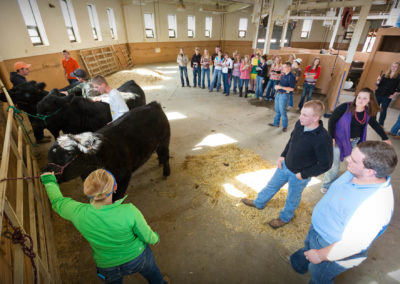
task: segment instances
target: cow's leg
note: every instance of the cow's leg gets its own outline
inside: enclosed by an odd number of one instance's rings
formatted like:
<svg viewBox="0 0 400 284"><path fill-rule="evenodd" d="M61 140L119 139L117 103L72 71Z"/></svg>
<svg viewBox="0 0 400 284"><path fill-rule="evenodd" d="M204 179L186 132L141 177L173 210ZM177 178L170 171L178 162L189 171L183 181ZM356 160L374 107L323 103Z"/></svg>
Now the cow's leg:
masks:
<svg viewBox="0 0 400 284"><path fill-rule="evenodd" d="M126 191L130 181L131 173L127 173L126 175L118 176L115 177L117 181L117 190L113 195L113 202L120 199L124 197Z"/></svg>
<svg viewBox="0 0 400 284"><path fill-rule="evenodd" d="M168 144L164 145L165 144L160 144L156 151L158 156L159 164L159 165L163 165L163 176L166 177L170 175L169 155L169 151Z"/></svg>

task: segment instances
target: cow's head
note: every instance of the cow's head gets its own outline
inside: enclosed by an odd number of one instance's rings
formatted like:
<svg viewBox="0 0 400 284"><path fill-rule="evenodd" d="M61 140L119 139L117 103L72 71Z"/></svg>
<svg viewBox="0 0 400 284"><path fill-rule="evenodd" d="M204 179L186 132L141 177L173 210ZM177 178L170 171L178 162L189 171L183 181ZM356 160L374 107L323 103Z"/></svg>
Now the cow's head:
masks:
<svg viewBox="0 0 400 284"><path fill-rule="evenodd" d="M90 132L85 132L77 135L68 134L59 137L50 148L48 152L48 163L44 171L51 171L55 172L58 181L61 182L70 180L78 176L85 174L87 170L88 163L99 150L102 144L103 135Z"/></svg>
<svg viewBox="0 0 400 284"><path fill-rule="evenodd" d="M70 95L66 96L62 94L60 94L58 90L54 89L37 104L37 113L40 114L46 115L50 115L54 113L61 108L68 106L72 101L74 99L74 95Z"/></svg>
<svg viewBox="0 0 400 284"><path fill-rule="evenodd" d="M24 83L17 86L13 88L9 91L9 93L14 103L18 105L35 105L46 96L48 92L44 90L44 89L46 85L44 82L38 83L35 81L30 81L25 83Z"/></svg>

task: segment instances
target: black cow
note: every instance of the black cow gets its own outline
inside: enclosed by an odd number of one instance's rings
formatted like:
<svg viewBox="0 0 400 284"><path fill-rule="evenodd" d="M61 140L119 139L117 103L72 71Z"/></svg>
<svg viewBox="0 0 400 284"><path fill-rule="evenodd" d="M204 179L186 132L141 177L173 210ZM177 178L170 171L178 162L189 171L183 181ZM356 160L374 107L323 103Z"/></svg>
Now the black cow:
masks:
<svg viewBox="0 0 400 284"><path fill-rule="evenodd" d="M47 115L45 123L46 127L56 139L59 135L60 129L65 133L76 134L88 131L92 132L98 130L112 120L109 105L103 102L94 102L90 99L86 99L82 97L78 97L73 95L65 96L55 89L38 103L37 110L38 114ZM121 86L118 90L127 93L123 95L129 109L145 104L145 96L143 91L132 79Z"/></svg>
<svg viewBox="0 0 400 284"><path fill-rule="evenodd" d="M156 102L151 102L150 104L133 109L116 120L93 133L87 132L76 135L67 134L59 137L50 148L48 152L48 164L44 171L53 171L60 174L56 175L59 183L70 180L79 176L84 179L93 171L100 168L103 168L112 172L116 179L119 188L113 198L114 202L124 196L132 173L147 161L155 150L158 155L159 164L163 166L163 175L166 177L170 175L169 156L170 126L167 118L162 109L160 104Z"/></svg>
<svg viewBox="0 0 400 284"><path fill-rule="evenodd" d="M11 98L16 106L21 110L30 114L36 115L37 111L37 106L38 102L42 100L48 93L48 92L44 90L46 84L42 82L38 83L35 81L30 81L12 88L8 91ZM42 120L28 116L30 121L33 129L35 138L38 142L42 140L44 136L43 132L44 128L44 125ZM0 96L0 100L6 102L5 94L1 93Z"/></svg>

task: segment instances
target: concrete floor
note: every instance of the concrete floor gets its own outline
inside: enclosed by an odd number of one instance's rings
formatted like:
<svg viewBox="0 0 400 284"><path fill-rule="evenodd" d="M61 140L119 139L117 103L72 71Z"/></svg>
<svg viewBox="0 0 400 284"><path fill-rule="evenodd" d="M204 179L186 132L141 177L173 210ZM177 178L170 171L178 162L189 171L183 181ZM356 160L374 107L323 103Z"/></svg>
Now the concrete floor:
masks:
<svg viewBox="0 0 400 284"><path fill-rule="evenodd" d="M274 163L279 156L288 140L299 113L295 111L289 111L289 131L284 133L279 129L269 127L267 123L272 121L274 113L272 103L261 108L249 103L250 99L239 98L236 94L226 97L220 92L210 92L197 88L181 88L177 66L174 63L140 66L161 72L172 79L157 82L153 86L163 86L156 89L145 90L148 102L155 100L162 104L166 113L179 112L187 118L170 121L172 133L171 146L171 176L165 181L154 156L141 168L133 174L127 193L129 202L133 202L142 212L152 228L160 234L161 242L152 249L161 271L169 277L171 283L308 283L309 275L297 275L282 258L282 244L264 233L256 234L243 230L236 230L232 228L243 226L243 219L234 207L228 212L220 206L211 206L208 197L194 190L193 179L181 170L181 165L186 156L205 152L207 148L196 152L192 150L203 138L214 132L222 133L237 140L238 147L251 149L267 161ZM368 259L358 267L348 271L338 277L336 283L400 283L400 246L395 244L400 236L400 213L397 205L390 226L383 236L374 243L370 250ZM61 273L65 283L100 283L96 276L94 263L92 259L90 247L70 223L53 214L54 223ZM63 193L80 201L86 202L81 190L82 184L80 180L74 180L61 186ZM320 183L306 190L302 198L314 205L323 195L319 192ZM399 201L400 176L398 167L392 177L396 206ZM399 111L390 109L386 120L387 126L391 126L397 117ZM125 283L147 283L139 274L125 278ZM377 139L377 136L371 128L368 133L368 139ZM399 153L400 141L393 141L394 146ZM342 96L341 101L351 100L351 96ZM45 146L41 146L42 154L45 158ZM295 106L300 97L295 96ZM192 83L192 75L188 75ZM324 119L325 127L328 120Z"/></svg>

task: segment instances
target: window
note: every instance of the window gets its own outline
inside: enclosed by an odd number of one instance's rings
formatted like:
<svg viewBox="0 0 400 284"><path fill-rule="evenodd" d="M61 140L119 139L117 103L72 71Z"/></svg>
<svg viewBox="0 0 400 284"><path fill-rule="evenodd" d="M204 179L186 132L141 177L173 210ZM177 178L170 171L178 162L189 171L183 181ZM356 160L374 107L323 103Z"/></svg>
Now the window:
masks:
<svg viewBox="0 0 400 284"><path fill-rule="evenodd" d="M195 16L188 16L188 37L190 38L194 38L195 34Z"/></svg>
<svg viewBox="0 0 400 284"><path fill-rule="evenodd" d="M68 35L70 42L75 42L80 41L75 17L72 5L71 0L60 0L60 5L61 9L64 19Z"/></svg>
<svg viewBox="0 0 400 284"><path fill-rule="evenodd" d="M309 36L311 29L312 24L312 20L304 20L303 23L301 34L300 38L309 38Z"/></svg>
<svg viewBox="0 0 400 284"><path fill-rule="evenodd" d="M376 39L376 30L370 30L368 33L366 40L363 47L362 52L371 52Z"/></svg>
<svg viewBox="0 0 400 284"><path fill-rule="evenodd" d="M177 32L176 15L168 15L168 30L169 38L176 38Z"/></svg>
<svg viewBox="0 0 400 284"><path fill-rule="evenodd" d="M145 27L146 38L154 38L155 36L155 34L154 29L155 31L154 19L153 14L149 13L145 13L144 15L144 19Z"/></svg>
<svg viewBox="0 0 400 284"><path fill-rule="evenodd" d="M112 8L107 8L106 10L107 12L109 23L111 38L116 40L118 39L116 26L114 13Z"/></svg>
<svg viewBox="0 0 400 284"><path fill-rule="evenodd" d="M102 40L101 35L99 23L95 6L92 4L88 4L87 6L88 10L89 18L92 30L92 33L94 40L98 40L100 41Z"/></svg>
<svg viewBox="0 0 400 284"><path fill-rule="evenodd" d="M239 23L239 38L244 38L246 35L247 30L248 20L247 18L240 18Z"/></svg>
<svg viewBox="0 0 400 284"><path fill-rule="evenodd" d="M34 46L45 45L49 45L49 43L45 32L43 23L40 14L37 4L36 0L18 0L18 2L21 12L23 18L31 41Z"/></svg>
<svg viewBox="0 0 400 284"><path fill-rule="evenodd" d="M205 37L211 38L212 34L212 17L205 17Z"/></svg>

